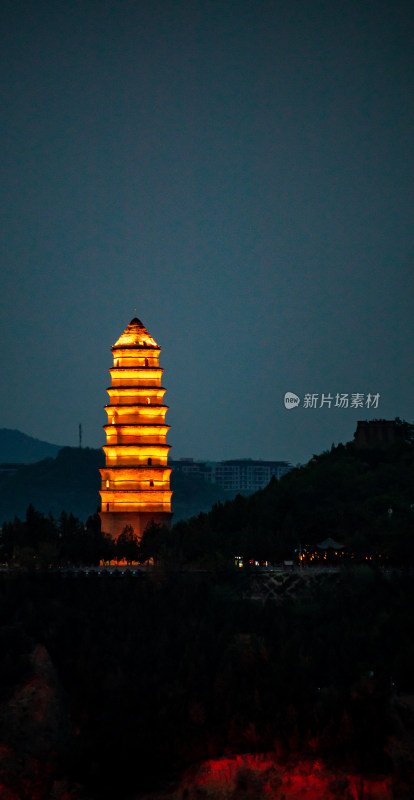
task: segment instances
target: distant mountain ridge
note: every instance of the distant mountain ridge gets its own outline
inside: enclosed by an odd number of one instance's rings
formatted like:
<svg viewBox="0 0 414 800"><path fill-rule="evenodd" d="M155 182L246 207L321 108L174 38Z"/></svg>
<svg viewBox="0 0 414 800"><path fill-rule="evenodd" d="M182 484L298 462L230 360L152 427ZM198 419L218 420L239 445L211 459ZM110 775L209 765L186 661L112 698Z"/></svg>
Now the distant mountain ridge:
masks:
<svg viewBox="0 0 414 800"><path fill-rule="evenodd" d="M62 447L57 445L46 442L30 436L16 429L0 428L0 463L11 463L32 464L49 457L55 458Z"/></svg>

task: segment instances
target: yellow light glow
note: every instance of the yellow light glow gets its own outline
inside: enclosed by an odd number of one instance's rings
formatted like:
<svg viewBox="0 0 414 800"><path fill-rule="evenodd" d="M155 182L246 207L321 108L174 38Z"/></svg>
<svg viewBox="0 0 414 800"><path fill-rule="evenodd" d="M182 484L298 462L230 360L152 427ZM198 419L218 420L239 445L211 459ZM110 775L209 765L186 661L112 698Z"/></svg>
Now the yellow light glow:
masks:
<svg viewBox="0 0 414 800"><path fill-rule="evenodd" d="M131 386L127 387L126 386L120 387L122 386L114 387L112 386L106 389L111 398L124 398L126 397L134 399L134 404L139 405L140 403L147 404L147 397L159 400L162 405L162 400L166 390L162 387Z"/></svg>
<svg viewBox="0 0 414 800"><path fill-rule="evenodd" d="M130 367L121 368L118 367L109 369L112 379L123 378L131 380L146 381L149 379L156 379L161 377L164 370L161 368L150 368Z"/></svg>
<svg viewBox="0 0 414 800"><path fill-rule="evenodd" d="M114 367L123 368L130 368L134 369L141 368L159 368L158 358L151 353L151 356L146 350L145 355L137 355L133 354L128 357L119 357L117 350L117 355L114 359Z"/></svg>
<svg viewBox="0 0 414 800"><path fill-rule="evenodd" d="M115 493L124 492L133 492L133 493L152 490L152 489L166 492L170 491L169 486L169 481L162 482L162 481L147 480L143 481L130 481L126 482L117 481L111 482L107 481L101 488L101 491L106 491L110 490Z"/></svg>
<svg viewBox="0 0 414 800"><path fill-rule="evenodd" d="M136 491L132 490L113 491L109 490L101 490L100 492L103 503L113 503L119 505L126 504L133 505L138 502L141 505L147 502L153 503L156 502L166 502L171 498L172 492L169 490L159 489L146 487L145 489Z"/></svg>
<svg viewBox="0 0 414 800"><path fill-rule="evenodd" d="M124 346L131 346L139 348L142 347L157 347L156 342L149 335L147 336L142 335L138 336L134 334L128 334L124 333L116 342L113 347Z"/></svg>
<svg viewBox="0 0 414 800"><path fill-rule="evenodd" d="M136 360L138 361L147 358L150 360L156 359L158 360L161 351L159 347L148 349L145 345L142 349L139 346L135 347L127 346L129 347L124 349L118 345L114 345L112 349L115 358L119 359Z"/></svg>
<svg viewBox="0 0 414 800"><path fill-rule="evenodd" d="M166 512L170 513L170 501L160 504L147 502L142 504L117 506L108 503L101 507L107 512L114 513L112 512L119 513L124 512L133 514L136 513L151 513Z"/></svg>
<svg viewBox="0 0 414 800"><path fill-rule="evenodd" d="M145 444L164 445L166 441L166 435L163 434L148 436L143 435L139 437L135 436L124 436L118 435L110 436L108 433L107 438L107 444L115 446L124 445L130 445L139 443L145 445Z"/></svg>
<svg viewBox="0 0 414 800"><path fill-rule="evenodd" d="M140 346L158 347L155 341L150 335L144 326L138 321L133 320L119 338L114 345L114 347L131 346L139 347Z"/></svg>
<svg viewBox="0 0 414 800"><path fill-rule="evenodd" d="M145 424L127 425L116 424L115 430L112 424L104 426L107 436L125 436L142 437L166 435L170 427L167 425Z"/></svg>
<svg viewBox="0 0 414 800"><path fill-rule="evenodd" d="M134 416L142 417L142 420L153 422L155 423L159 418L163 420L168 409L168 406L161 406L151 405L150 407L144 406L137 406L133 405L129 406L117 406L113 405L104 407L110 420L116 416L121 424L137 424L133 418Z"/></svg>
<svg viewBox="0 0 414 800"><path fill-rule="evenodd" d="M101 491L102 507L108 511L113 512L119 512L126 511L130 512L145 511L170 511L171 498L172 492L152 489L151 491L112 492L108 491Z"/></svg>
<svg viewBox="0 0 414 800"><path fill-rule="evenodd" d="M105 453L109 458L122 457L142 460L142 458L167 456L170 446L171 445L163 445L148 443L135 443L131 445L104 445L103 449Z"/></svg>
<svg viewBox="0 0 414 800"><path fill-rule="evenodd" d="M135 482L153 480L164 482L168 482L171 474L171 468L162 466L145 466L134 466L130 467L126 466L116 467L118 468L104 467L99 470L103 481L109 480L112 482Z"/></svg>

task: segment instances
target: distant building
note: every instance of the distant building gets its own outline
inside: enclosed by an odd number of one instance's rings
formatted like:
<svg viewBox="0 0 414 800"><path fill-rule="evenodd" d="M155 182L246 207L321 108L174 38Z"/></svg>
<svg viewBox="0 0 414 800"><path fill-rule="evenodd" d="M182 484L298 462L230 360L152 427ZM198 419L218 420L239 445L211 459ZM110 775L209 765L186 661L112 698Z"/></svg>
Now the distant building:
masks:
<svg viewBox="0 0 414 800"><path fill-rule="evenodd" d="M177 471L182 472L186 474L193 474L199 475L203 473L204 476L204 470L207 462L195 461L191 458L182 458L177 460L168 459L168 463L171 468Z"/></svg>
<svg viewBox="0 0 414 800"><path fill-rule="evenodd" d="M218 462L202 461L196 461L190 458L176 460L169 460L169 465L175 470L188 474L201 476L208 482L215 484L226 491L246 491L253 492L266 487L273 476L278 479L292 468L288 461L267 461L248 459L227 460Z"/></svg>
<svg viewBox="0 0 414 800"><path fill-rule="evenodd" d="M357 428L354 437L354 444L357 449L383 449L394 443L398 439L402 438L400 429L395 420L375 419L373 420L365 420L357 422Z"/></svg>

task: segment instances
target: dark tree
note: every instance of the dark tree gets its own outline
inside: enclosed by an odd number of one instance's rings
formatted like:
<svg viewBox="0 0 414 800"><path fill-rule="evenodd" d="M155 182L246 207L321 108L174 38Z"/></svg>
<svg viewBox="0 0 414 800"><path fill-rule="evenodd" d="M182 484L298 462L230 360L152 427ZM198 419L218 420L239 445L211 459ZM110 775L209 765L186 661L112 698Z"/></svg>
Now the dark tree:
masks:
<svg viewBox="0 0 414 800"><path fill-rule="evenodd" d="M138 538L131 525L126 525L116 542L116 558L119 560L125 558L128 564L130 564L134 561L138 561L139 557L139 549Z"/></svg>
<svg viewBox="0 0 414 800"><path fill-rule="evenodd" d="M167 527L158 523L151 521L147 526L144 532L140 543L139 554L139 559L142 563L152 559L156 565L161 559L167 555L169 548L169 543L170 533Z"/></svg>

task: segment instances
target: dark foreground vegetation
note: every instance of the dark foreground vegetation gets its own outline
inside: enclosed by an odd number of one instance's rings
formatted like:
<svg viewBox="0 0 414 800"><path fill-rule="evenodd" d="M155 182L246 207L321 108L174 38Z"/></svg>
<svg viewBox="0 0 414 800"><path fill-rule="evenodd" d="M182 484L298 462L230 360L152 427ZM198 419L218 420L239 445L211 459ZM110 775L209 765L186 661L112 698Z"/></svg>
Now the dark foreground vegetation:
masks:
<svg viewBox="0 0 414 800"><path fill-rule="evenodd" d="M280 764L307 755L361 774L391 774L398 798L409 797L414 785L414 713L411 701L414 696L414 581L402 570L387 574L368 567L357 567L321 576L310 586L305 580L292 596L282 590L279 600L262 604L248 598L248 577L240 571L214 578L209 574L176 574L154 570L145 576L117 578L111 576L63 577L57 573L2 575L0 583L1 646L0 651L0 783L4 797L14 800L44 800L63 778L67 786L82 785L68 791L66 797L125 798L175 780L189 764L233 753L275 751Z"/></svg>
<svg viewBox="0 0 414 800"><path fill-rule="evenodd" d="M0 798L11 800L130 800L178 781L189 765L239 754L272 753L279 771L307 759L362 778L358 797L363 800L363 776L383 775L395 800L411 800L414 790L414 455L411 427L388 449L359 451L352 444L335 447L251 497L239 497L168 530L152 525L139 545L132 530L126 529L116 546L100 529L96 514L85 524L65 513L56 520L29 507L24 519L5 524L1 537L2 561L10 566L0 574ZM329 536L343 543L346 556L339 571L255 574L232 567L235 555L276 562L292 557L301 546L311 548ZM129 574L79 574L58 567L92 563L111 557L154 562L155 566ZM237 782L234 797L255 800L262 795L244 779ZM340 777L328 797L352 798ZM200 785L192 797L208 797Z"/></svg>

